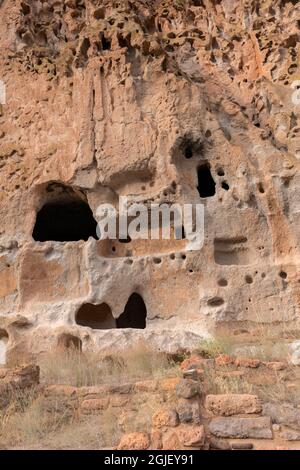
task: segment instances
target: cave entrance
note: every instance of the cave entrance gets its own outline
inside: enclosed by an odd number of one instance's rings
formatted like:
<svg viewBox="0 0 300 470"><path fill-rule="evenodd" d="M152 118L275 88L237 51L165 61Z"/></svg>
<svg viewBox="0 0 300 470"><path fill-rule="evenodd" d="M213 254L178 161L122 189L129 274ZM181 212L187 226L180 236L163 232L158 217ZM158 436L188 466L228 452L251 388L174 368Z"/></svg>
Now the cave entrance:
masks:
<svg viewBox="0 0 300 470"><path fill-rule="evenodd" d="M124 311L116 321L117 328L127 328L144 329L146 326L146 321L147 311L146 306L142 297L138 293L133 293L129 298L125 307Z"/></svg>
<svg viewBox="0 0 300 470"><path fill-rule="evenodd" d="M6 330L0 329L0 365L5 365L6 363L6 358L7 344L9 339L8 332L7 334Z"/></svg>
<svg viewBox="0 0 300 470"><path fill-rule="evenodd" d="M116 327L116 322L112 314L111 309L108 304L104 303L97 305L88 303L82 305L78 311L76 315L76 323L79 325L89 327L93 329L111 329Z"/></svg>
<svg viewBox="0 0 300 470"><path fill-rule="evenodd" d="M197 187L200 197L204 198L211 197L215 195L215 188L216 184L211 174L210 165L207 163L204 164L198 167L197 171L198 181L198 185Z"/></svg>
<svg viewBox="0 0 300 470"><path fill-rule="evenodd" d="M48 241L66 242L83 240L87 241L89 237L98 238L96 232L97 223L94 218L88 203L78 198L78 200L58 201L46 203L37 214L35 226L32 235L35 241L43 242Z"/></svg>

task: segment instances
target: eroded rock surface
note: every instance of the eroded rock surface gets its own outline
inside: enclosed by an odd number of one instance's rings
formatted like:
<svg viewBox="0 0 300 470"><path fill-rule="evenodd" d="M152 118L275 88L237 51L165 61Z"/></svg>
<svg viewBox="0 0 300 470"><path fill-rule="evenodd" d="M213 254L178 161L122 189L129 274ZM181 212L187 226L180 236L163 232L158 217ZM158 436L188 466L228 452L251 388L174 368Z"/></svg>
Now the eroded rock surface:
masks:
<svg viewBox="0 0 300 470"><path fill-rule="evenodd" d="M250 330L261 324L298 331L300 296L299 282L300 188L299 163L300 154L299 113L299 6L296 1L276 0L233 2L229 0L121 1L72 0L68 1L4 0L0 6L0 77L6 88L6 104L0 105L0 358L42 352L59 343L80 348L121 348L135 341L145 340L166 351L195 346L201 337L213 334L221 328ZM128 196L132 202L203 203L205 207L205 243L200 251L186 251L186 240L134 240L125 242L96 239L97 208L102 202L118 206L119 196ZM77 313L82 307L84 314L78 325ZM85 223L83 229L77 221L78 213Z"/></svg>

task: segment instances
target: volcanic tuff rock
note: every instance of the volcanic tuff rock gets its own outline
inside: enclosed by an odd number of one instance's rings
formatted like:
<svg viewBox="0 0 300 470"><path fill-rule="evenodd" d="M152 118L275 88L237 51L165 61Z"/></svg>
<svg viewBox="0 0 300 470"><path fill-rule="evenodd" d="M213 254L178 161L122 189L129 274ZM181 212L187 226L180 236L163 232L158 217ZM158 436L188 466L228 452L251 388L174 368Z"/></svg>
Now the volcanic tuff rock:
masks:
<svg viewBox="0 0 300 470"><path fill-rule="evenodd" d="M6 103L0 104L0 355L2 363L18 354L38 353L58 344L80 348L121 348L135 341L145 340L164 350L176 350L196 345L200 337L213 334L220 328L252 330L259 323L297 330L300 304L299 264L300 198L299 67L299 3L293 0L246 0L242 2L227 0L125 0L121 2L108 0L5 0L0 2L0 78L6 87ZM97 240L95 229L98 204L108 203L118 207L119 196L128 196L131 201L151 203L203 203L205 210L205 240L202 250L186 252L187 240Z"/></svg>

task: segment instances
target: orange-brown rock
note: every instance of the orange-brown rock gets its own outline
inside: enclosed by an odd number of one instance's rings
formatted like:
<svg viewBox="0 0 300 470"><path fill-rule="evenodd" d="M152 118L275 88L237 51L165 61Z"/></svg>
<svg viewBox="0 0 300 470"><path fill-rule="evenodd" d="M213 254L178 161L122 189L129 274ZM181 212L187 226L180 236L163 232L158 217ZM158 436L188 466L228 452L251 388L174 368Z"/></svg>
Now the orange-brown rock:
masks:
<svg viewBox="0 0 300 470"><path fill-rule="evenodd" d="M173 431L171 431L163 436L163 450L178 450L182 449L182 445L176 432L172 430Z"/></svg>
<svg viewBox="0 0 300 470"><path fill-rule="evenodd" d="M74 397L77 395L77 391L78 391L77 387L66 385L51 385L46 387L44 392L46 397L47 396L57 396Z"/></svg>
<svg viewBox="0 0 300 470"><path fill-rule="evenodd" d="M151 448L155 450L159 450L162 449L163 445L162 440L162 432L158 430L155 429L151 431Z"/></svg>
<svg viewBox="0 0 300 470"><path fill-rule="evenodd" d="M181 363L180 367L182 370L197 369L202 369L204 360L199 356L195 355L193 355L188 358L187 358Z"/></svg>
<svg viewBox="0 0 300 470"><path fill-rule="evenodd" d="M105 398L91 399L85 400L80 404L81 410L85 413L91 413L99 411L102 411L108 408L109 403L109 399L110 398L106 397Z"/></svg>
<svg viewBox="0 0 300 470"><path fill-rule="evenodd" d="M175 378L170 378L161 380L159 384L161 390L166 391L173 391L177 388L176 387L180 381L180 378L178 377L173 377Z"/></svg>
<svg viewBox="0 0 300 470"><path fill-rule="evenodd" d="M204 425L196 426L180 425L178 429L176 429L176 432L181 443L184 447L193 447L200 448L204 445L205 439Z"/></svg>
<svg viewBox="0 0 300 470"><path fill-rule="evenodd" d="M173 427L177 426L179 422L178 420L178 416L175 410L168 408L164 408L156 411L152 418L152 423L153 427L158 428Z"/></svg>
<svg viewBox="0 0 300 470"><path fill-rule="evenodd" d="M235 361L235 365L239 367L258 368L261 363L259 360L255 359L241 358L237 358Z"/></svg>
<svg viewBox="0 0 300 470"><path fill-rule="evenodd" d="M145 381L139 381L135 383L134 389L138 392L153 392L157 390L158 385L157 381L153 380L149 380Z"/></svg>
<svg viewBox="0 0 300 470"><path fill-rule="evenodd" d="M222 355L217 356L215 360L216 365L219 366L223 366L233 364L235 360L234 359L234 358L229 355L225 354L220 354Z"/></svg>
<svg viewBox="0 0 300 470"><path fill-rule="evenodd" d="M132 432L134 433L125 434L121 439L119 444L117 448L119 450L147 450L150 446L150 438L148 434L149 433L141 432Z"/></svg>

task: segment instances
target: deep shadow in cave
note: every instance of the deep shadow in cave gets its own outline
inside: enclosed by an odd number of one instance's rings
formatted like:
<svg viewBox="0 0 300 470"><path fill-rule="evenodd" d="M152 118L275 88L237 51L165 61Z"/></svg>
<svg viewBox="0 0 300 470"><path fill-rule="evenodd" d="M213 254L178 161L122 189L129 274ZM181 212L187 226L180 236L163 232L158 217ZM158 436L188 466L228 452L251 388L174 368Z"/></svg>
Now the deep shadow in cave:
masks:
<svg viewBox="0 0 300 470"><path fill-rule="evenodd" d="M210 165L207 163L198 167L197 171L198 179L198 185L197 187L200 197L205 198L210 197L215 195L215 188L216 184L211 174Z"/></svg>
<svg viewBox="0 0 300 470"><path fill-rule="evenodd" d="M96 229L97 225L92 212L88 204L81 200L71 200L73 201L56 202L46 203L37 214L35 226L32 235L35 241L45 242L46 241L54 241L63 242L84 240L86 241L90 237L97 239Z"/></svg>
<svg viewBox="0 0 300 470"><path fill-rule="evenodd" d="M146 321L147 311L146 306L142 297L138 293L133 293L129 298L125 307L124 311L116 321L117 328L131 328L142 329L146 328Z"/></svg>

